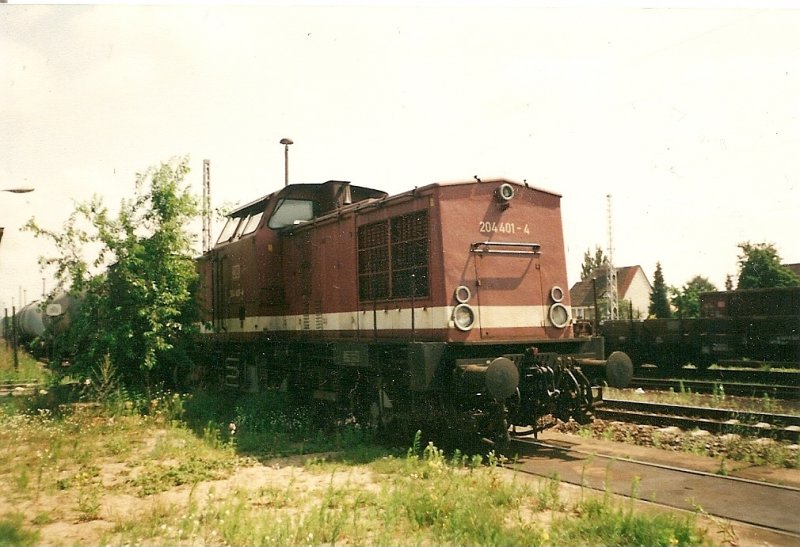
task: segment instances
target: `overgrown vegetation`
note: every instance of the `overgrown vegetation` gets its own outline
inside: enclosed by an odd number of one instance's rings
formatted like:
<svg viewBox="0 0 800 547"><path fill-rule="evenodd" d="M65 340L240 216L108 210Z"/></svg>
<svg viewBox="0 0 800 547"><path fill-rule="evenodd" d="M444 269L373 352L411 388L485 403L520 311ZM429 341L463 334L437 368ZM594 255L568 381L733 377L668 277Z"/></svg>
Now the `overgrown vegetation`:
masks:
<svg viewBox="0 0 800 547"><path fill-rule="evenodd" d="M9 343L4 339L0 339L0 382L14 382L35 381L46 383L50 381L52 376L48 369L39 362L32 358L27 352L20 350L17 355L17 363L15 368L12 350Z"/></svg>
<svg viewBox="0 0 800 547"><path fill-rule="evenodd" d="M398 452L374 444L369 435L352 424L320 430L312 410L294 408L277 393L233 397L202 392L191 396L165 392L147 397L129 391L100 370L84 389L82 401L67 404L40 397L29 399L18 409L6 404L0 415L0 544L27 545L35 544L304 545L340 544L399 545L595 545L699 545L710 541L694 516L652 515L636 511L632 503L586 492L577 496L565 491L556 477L531 482L505 469L501 457L446 453L432 444L421 446L419 435L407 451ZM88 399L102 393L103 402Z"/></svg>
<svg viewBox="0 0 800 547"><path fill-rule="evenodd" d="M41 227L33 218L25 226L37 236L50 240L57 250L54 256L40 258L41 266L53 266L60 289L66 289L83 300L70 327L68 342L59 344L74 357L68 374L85 378L108 356L115 365L121 381L126 387L155 385L171 378L173 369L189 366L186 354L187 334L196 320L193 292L197 277L193 262L192 237L186 227L198 213L196 201L183 183L189 171L188 158L181 158L137 174L135 196L129 200L123 200L115 217L98 196L78 206L60 229L52 230Z"/></svg>

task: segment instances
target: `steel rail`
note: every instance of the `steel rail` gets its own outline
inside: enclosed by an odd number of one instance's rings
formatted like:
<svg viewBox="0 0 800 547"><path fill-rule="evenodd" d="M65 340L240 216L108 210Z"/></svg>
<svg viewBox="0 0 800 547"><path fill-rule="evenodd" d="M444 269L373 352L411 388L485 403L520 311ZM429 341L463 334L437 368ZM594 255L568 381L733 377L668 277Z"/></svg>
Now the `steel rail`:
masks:
<svg viewBox="0 0 800 547"><path fill-rule="evenodd" d="M682 379L688 381L717 381L773 385L793 385L800 386L800 370L774 370L732 369L717 368L711 369L679 368L662 368L646 366L636 368L636 376L640 378L661 378Z"/></svg>
<svg viewBox="0 0 800 547"><path fill-rule="evenodd" d="M763 482L750 479L708 473L702 471L586 450L574 445L566 447L538 440L517 438L511 441L527 450L513 464L513 470L526 474L549 478L557 476L560 481L605 493L609 492L629 498L696 514L698 507L706 514L778 533L793 539L792 543L800 542L800 523L789 514L800 502L800 488ZM603 468L603 472L591 471L590 467ZM609 461L602 465L598 460ZM777 506L785 510L776 510Z"/></svg>
<svg viewBox="0 0 800 547"><path fill-rule="evenodd" d="M594 410L594 415L598 418L643 424L661 427L675 426L684 429L698 428L717 434L731 433L796 442L800 439L800 417L791 415L678 405L610 399L604 399Z"/></svg>
<svg viewBox="0 0 800 547"><path fill-rule="evenodd" d="M719 381L689 380L666 378L651 378L633 377L628 387L638 388L636 387L665 391L671 390L681 392L687 390L697 393L713 393L722 389L728 395L755 397L763 397L765 394L776 399L800 399L800 385L773 385Z"/></svg>

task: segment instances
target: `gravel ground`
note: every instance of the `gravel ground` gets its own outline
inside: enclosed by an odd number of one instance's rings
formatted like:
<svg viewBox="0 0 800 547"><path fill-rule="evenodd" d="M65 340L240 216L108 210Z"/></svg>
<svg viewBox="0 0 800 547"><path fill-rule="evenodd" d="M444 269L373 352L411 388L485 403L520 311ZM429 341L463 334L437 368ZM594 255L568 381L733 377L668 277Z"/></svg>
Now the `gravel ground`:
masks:
<svg viewBox="0 0 800 547"><path fill-rule="evenodd" d="M721 461L721 472L724 472L724 461L729 460L743 462L770 467L796 469L800 468L800 445L765 439L746 438L735 434L715 435L703 430L684 431L676 427L660 428L653 426L595 419L590 425L581 425L573 421L557 423L552 429L556 432L584 437L678 452L686 452L718 459Z"/></svg>

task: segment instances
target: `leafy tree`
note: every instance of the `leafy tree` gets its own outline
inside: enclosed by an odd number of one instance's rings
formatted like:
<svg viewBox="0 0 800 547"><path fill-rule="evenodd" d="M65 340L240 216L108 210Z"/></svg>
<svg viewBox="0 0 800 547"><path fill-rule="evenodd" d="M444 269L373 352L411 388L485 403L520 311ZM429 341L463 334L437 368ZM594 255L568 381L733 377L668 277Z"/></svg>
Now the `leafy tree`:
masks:
<svg viewBox="0 0 800 547"><path fill-rule="evenodd" d="M637 309L633 309L631 300L627 299L623 299L619 301L619 320L636 320L641 319L641 312ZM633 317L631 317L631 313L633 313Z"/></svg>
<svg viewBox="0 0 800 547"><path fill-rule="evenodd" d="M197 202L182 182L189 171L188 158L180 158L137 174L135 198L123 201L115 219L98 197L77 206L60 231L44 230L32 218L25 227L39 237L49 238L56 246L57 256L39 259L42 266L55 265L59 285L80 296L82 304L70 332L70 346L78 348L69 374L87 376L108 356L115 367L121 381L130 386L143 385L168 378L173 367L186 364L186 335L196 318L193 292L198 278L193 262L193 237L185 228L198 213ZM83 253L94 248L97 253L93 261L86 260ZM107 270L94 276L90 273L105 266Z"/></svg>
<svg viewBox="0 0 800 547"><path fill-rule="evenodd" d="M671 311L668 299L668 289L664 280L662 268L660 262L657 262L656 269L654 275L654 282L653 289L650 296L650 304L648 310L650 316L658 318L667 318L671 317Z"/></svg>
<svg viewBox="0 0 800 547"><path fill-rule="evenodd" d="M584 254L584 258L581 270L581 280L583 281L589 278L594 271L602 266L605 266L608 262L608 257L605 256L603 251L600 246L596 246L594 254L593 256L588 248Z"/></svg>
<svg viewBox="0 0 800 547"><path fill-rule="evenodd" d="M679 317L686 318L695 318L700 316L700 293L707 292L716 291L716 287L706 278L698 275L693 278L681 289L670 287L671 299L672 305L677 309Z"/></svg>
<svg viewBox="0 0 800 547"><path fill-rule="evenodd" d="M765 243L753 244L749 242L743 242L738 245L742 252L738 257L739 271L738 289L796 286L800 285L800 278L788 268L782 265L782 261L773 244Z"/></svg>
<svg viewBox="0 0 800 547"><path fill-rule="evenodd" d="M733 280L731 275L727 273L725 283L725 291L729 291L733 290Z"/></svg>

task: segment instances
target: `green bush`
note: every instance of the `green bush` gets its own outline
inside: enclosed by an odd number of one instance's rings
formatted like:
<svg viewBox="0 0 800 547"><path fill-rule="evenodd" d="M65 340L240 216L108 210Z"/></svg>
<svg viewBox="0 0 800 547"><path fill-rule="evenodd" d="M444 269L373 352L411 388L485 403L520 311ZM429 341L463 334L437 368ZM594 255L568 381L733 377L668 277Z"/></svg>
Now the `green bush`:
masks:
<svg viewBox="0 0 800 547"><path fill-rule="evenodd" d="M4 516L0 518L0 547L25 547L37 544L39 537L38 531L32 531L28 530L23 527L23 515L19 513L12 513Z"/></svg>

